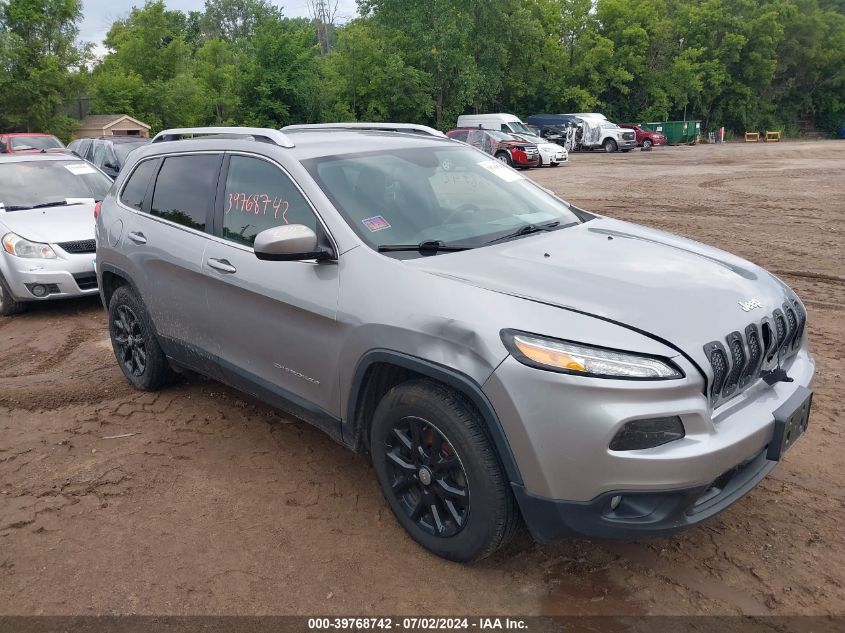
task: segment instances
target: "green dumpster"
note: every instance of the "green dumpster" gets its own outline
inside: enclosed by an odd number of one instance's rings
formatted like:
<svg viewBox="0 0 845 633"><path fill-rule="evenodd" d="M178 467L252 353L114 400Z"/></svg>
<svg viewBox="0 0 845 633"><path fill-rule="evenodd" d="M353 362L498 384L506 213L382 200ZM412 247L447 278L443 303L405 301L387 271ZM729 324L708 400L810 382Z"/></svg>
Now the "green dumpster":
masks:
<svg viewBox="0 0 845 633"><path fill-rule="evenodd" d="M701 131L701 121L665 121L661 122L651 122L642 124L643 129L660 132L666 135L670 145L692 144L698 142Z"/></svg>

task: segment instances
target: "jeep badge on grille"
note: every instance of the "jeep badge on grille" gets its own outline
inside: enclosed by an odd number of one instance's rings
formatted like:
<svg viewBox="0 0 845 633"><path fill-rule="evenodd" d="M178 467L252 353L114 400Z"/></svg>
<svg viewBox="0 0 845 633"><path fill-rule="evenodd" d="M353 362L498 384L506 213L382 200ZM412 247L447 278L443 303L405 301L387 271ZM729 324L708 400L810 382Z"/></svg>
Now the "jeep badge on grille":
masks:
<svg viewBox="0 0 845 633"><path fill-rule="evenodd" d="M762 308L763 304L759 300L755 299L750 299L747 301L742 301L738 302L740 307L746 312L750 312L752 310L756 308Z"/></svg>

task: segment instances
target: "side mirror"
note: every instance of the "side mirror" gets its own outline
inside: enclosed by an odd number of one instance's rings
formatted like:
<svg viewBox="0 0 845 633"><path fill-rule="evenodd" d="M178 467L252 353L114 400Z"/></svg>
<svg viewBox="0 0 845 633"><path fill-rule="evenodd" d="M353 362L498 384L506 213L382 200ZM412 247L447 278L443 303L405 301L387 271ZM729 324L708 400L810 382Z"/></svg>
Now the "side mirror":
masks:
<svg viewBox="0 0 845 633"><path fill-rule="evenodd" d="M315 259L322 260L331 258L331 252L319 246L317 236L313 230L305 225L294 224L279 226L264 230L257 235L254 242L254 251L257 258L261 260L274 261L294 261Z"/></svg>

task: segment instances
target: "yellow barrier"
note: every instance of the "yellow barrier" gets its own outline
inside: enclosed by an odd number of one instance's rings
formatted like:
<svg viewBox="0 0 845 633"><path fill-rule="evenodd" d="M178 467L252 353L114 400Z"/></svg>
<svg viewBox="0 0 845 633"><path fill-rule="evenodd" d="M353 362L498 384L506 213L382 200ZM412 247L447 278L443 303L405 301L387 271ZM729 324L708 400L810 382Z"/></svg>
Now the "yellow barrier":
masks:
<svg viewBox="0 0 845 633"><path fill-rule="evenodd" d="M766 130L766 142L781 142L782 138L782 131L770 131Z"/></svg>
<svg viewBox="0 0 845 633"><path fill-rule="evenodd" d="M745 135L745 142L759 142L760 138L760 134L757 132L746 132Z"/></svg>

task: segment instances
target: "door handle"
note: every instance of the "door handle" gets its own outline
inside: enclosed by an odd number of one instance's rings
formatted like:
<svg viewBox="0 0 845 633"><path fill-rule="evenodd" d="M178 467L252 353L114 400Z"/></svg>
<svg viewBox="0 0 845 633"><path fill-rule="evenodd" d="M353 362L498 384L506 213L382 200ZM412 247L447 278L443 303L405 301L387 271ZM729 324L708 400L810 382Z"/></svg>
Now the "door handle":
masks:
<svg viewBox="0 0 845 633"><path fill-rule="evenodd" d="M137 244L146 244L147 240L143 233L139 232L129 232L127 235L129 239Z"/></svg>
<svg viewBox="0 0 845 633"><path fill-rule="evenodd" d="M228 260L224 259L217 259L211 258L207 260L209 267L224 273L235 273L237 270Z"/></svg>

